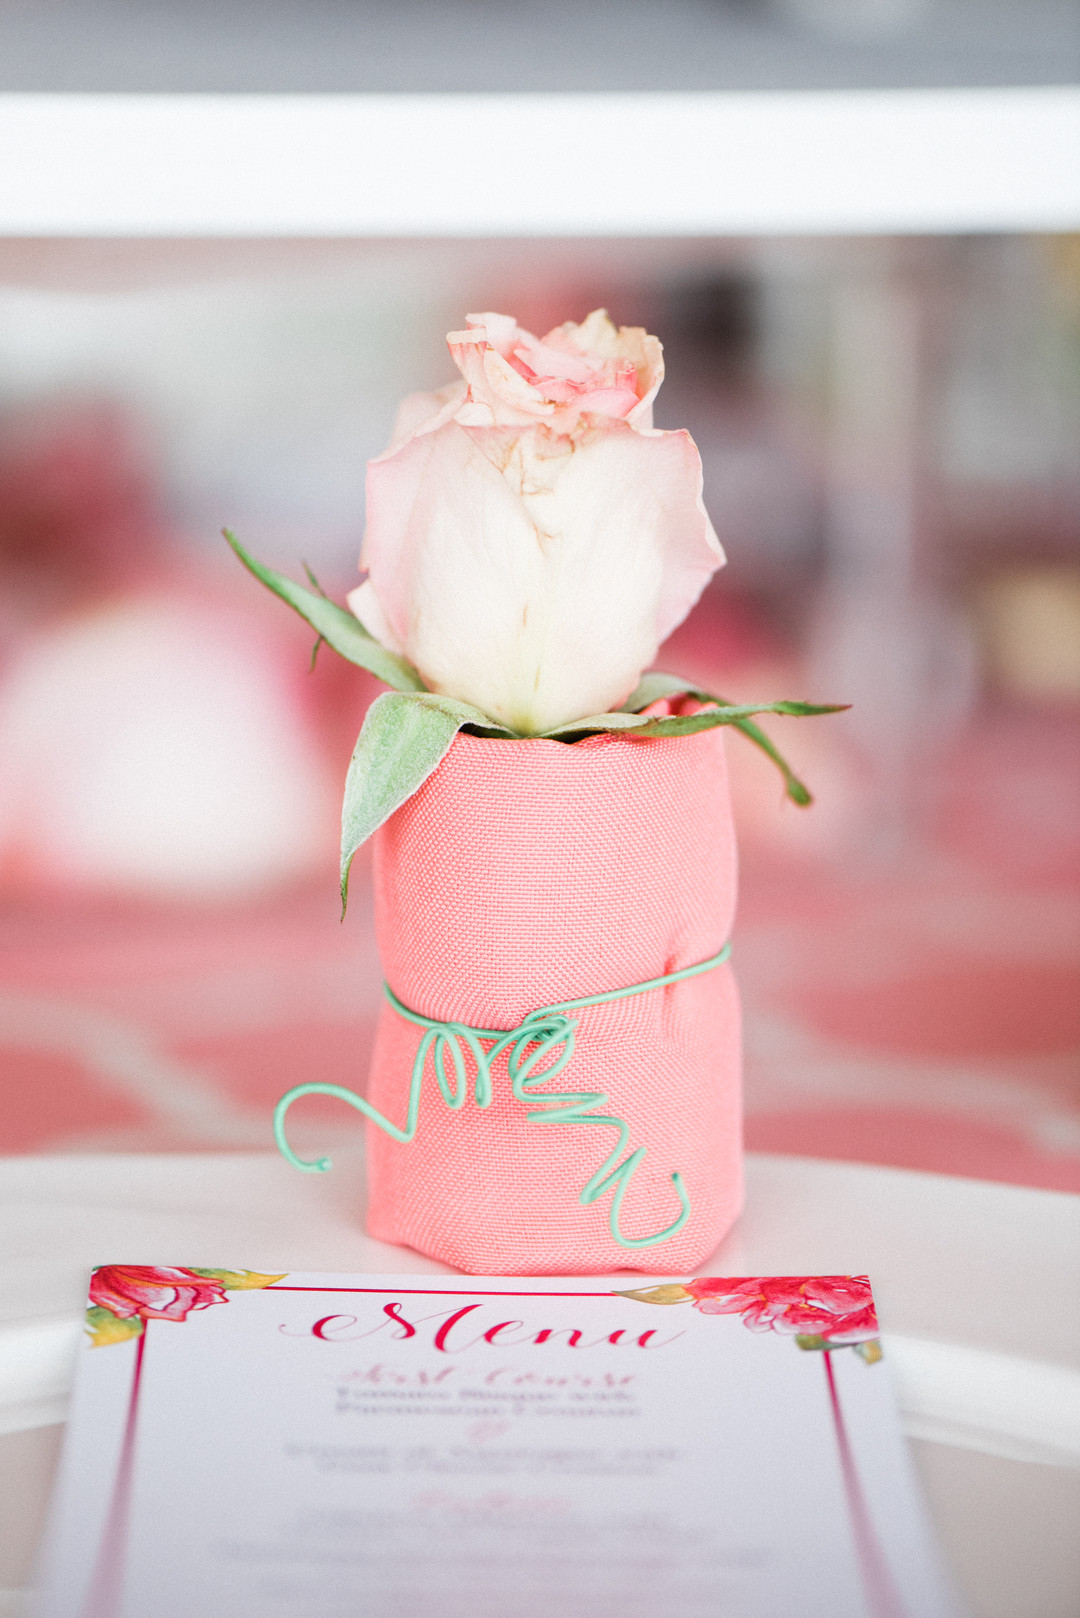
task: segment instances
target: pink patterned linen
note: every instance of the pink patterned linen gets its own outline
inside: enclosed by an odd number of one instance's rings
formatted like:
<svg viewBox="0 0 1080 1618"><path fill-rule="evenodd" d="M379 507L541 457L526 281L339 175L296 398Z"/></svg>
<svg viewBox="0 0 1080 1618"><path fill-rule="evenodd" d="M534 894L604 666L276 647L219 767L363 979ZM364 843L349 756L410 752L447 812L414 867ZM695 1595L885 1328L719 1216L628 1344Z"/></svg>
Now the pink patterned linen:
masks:
<svg viewBox="0 0 1080 1618"><path fill-rule="evenodd" d="M721 730L639 743L608 734L577 743L487 740L460 734L435 774L375 835L376 928L386 980L404 1004L427 1017L510 1030L533 1010L662 976L716 955L729 936L735 908L736 858ZM712 1252L740 1211L742 1197L740 1012L730 965L674 985L580 1011L576 1048L568 1065L536 1093L604 1092L595 1112L624 1119L630 1128L626 1150L647 1149L627 1188L620 1220L623 1236L639 1238L669 1227L681 1208L670 1175L681 1173L690 1201L691 1217L679 1232L654 1246L624 1248L609 1231L610 1193L583 1207L578 1195L617 1143L613 1127L528 1122L529 1106L512 1098L504 1055L494 1064L494 1105L479 1111L471 1098L456 1112L446 1106L427 1067L416 1137L403 1146L367 1125L370 1184L368 1229L378 1239L402 1243L472 1273L600 1273L629 1268L664 1274L691 1271ZM386 1005L376 1037L368 1098L386 1117L403 1123L413 1060L423 1033Z"/></svg>

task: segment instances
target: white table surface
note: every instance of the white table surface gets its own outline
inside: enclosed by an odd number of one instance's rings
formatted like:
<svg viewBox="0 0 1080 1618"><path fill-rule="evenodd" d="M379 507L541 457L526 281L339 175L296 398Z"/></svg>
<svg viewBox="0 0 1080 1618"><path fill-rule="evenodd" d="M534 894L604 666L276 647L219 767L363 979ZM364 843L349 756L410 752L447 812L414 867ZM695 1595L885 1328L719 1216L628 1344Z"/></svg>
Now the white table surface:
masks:
<svg viewBox="0 0 1080 1618"><path fill-rule="evenodd" d="M976 1618L1076 1618L1080 1599L1080 1197L860 1165L750 1155L746 1213L702 1274L869 1273L873 1281L888 1359L945 1550ZM446 1267L368 1238L362 1229L363 1177L360 1153L341 1153L328 1177L299 1176L273 1154L59 1156L0 1160L0 1618L17 1612L57 1455L89 1267L105 1261L280 1269L438 1272Z"/></svg>

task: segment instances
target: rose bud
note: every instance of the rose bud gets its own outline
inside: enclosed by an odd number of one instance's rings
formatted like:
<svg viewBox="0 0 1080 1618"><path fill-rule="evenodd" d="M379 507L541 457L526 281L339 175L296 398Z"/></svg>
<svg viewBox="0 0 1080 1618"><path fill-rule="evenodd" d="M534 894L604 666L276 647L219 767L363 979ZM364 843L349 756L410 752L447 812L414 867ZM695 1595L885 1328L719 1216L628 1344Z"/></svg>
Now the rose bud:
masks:
<svg viewBox="0 0 1080 1618"><path fill-rule="evenodd" d="M703 506L700 456L688 432L653 429L652 402L663 376L661 344L638 327L617 329L600 309L579 325L565 323L539 340L502 314L468 316L468 330L448 335L448 346L464 380L435 393L414 395L403 401L391 446L367 468L367 525L361 562L369 578L348 596L350 607L370 634L412 663L432 691L470 703L517 734L534 734L620 706L725 557Z"/></svg>

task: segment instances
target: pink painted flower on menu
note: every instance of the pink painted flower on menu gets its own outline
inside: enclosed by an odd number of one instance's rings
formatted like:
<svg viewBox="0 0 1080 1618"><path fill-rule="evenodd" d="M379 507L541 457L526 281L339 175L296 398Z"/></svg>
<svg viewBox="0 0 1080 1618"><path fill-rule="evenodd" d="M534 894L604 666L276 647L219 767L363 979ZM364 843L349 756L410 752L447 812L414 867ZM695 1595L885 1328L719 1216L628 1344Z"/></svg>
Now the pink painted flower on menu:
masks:
<svg viewBox="0 0 1080 1618"><path fill-rule="evenodd" d="M616 328L601 309L578 325L566 322L539 340L506 315L479 313L446 339L462 379L437 393L412 395L403 402L389 450L368 465L366 530L361 561L369 576L348 598L353 612L380 642L409 659L434 691L470 703L518 734L534 734L617 707L629 695L662 642L688 612L724 556L702 503L702 475L699 454L688 432L653 429L651 405L663 377L662 345L640 328Z"/></svg>
<svg viewBox="0 0 1080 1618"><path fill-rule="evenodd" d="M227 1292L264 1289L284 1279L286 1275L240 1270L112 1265L99 1267L92 1273L85 1327L93 1347L124 1342L141 1335L148 1321L183 1322L191 1312L228 1302Z"/></svg>
<svg viewBox="0 0 1080 1618"><path fill-rule="evenodd" d="M863 1276L821 1276L809 1277L702 1278L682 1284L698 1310L707 1314L738 1314L751 1330L818 1338L831 1345L840 1346L876 1339L879 1329L869 1280Z"/></svg>
<svg viewBox="0 0 1080 1618"><path fill-rule="evenodd" d="M90 1282L89 1297L91 1305L106 1309L120 1319L138 1318L183 1321L190 1311L226 1302L225 1288L220 1280L205 1277L185 1268L104 1266L95 1271Z"/></svg>

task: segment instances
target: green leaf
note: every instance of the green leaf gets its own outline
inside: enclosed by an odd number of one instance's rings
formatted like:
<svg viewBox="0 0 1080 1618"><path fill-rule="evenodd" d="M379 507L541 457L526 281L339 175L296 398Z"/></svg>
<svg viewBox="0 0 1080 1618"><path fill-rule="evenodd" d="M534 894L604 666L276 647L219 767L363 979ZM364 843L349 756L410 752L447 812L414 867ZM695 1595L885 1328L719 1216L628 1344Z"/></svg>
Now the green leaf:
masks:
<svg viewBox="0 0 1080 1618"><path fill-rule="evenodd" d="M424 783L441 762L459 729L468 724L487 736L511 738L513 733L493 723L489 717L470 705L429 692L383 693L369 708L348 770L343 806L341 864L342 914L347 904L349 869L357 849Z"/></svg>
<svg viewBox="0 0 1080 1618"><path fill-rule="evenodd" d="M668 1306L693 1300L693 1294L681 1284L670 1283L639 1290L620 1291L612 1294L657 1305Z"/></svg>
<svg viewBox="0 0 1080 1618"><path fill-rule="evenodd" d="M90 1338L91 1347L103 1346L126 1341L141 1335L144 1329L144 1323L141 1317L120 1318L104 1307L93 1305L87 1308L85 1318L85 1329Z"/></svg>
<svg viewBox="0 0 1080 1618"><path fill-rule="evenodd" d="M204 1278L218 1281L225 1290L243 1290L262 1289L286 1278L286 1272L272 1274L250 1271L234 1271L193 1267L189 1267L192 1274Z"/></svg>
<svg viewBox="0 0 1080 1618"><path fill-rule="evenodd" d="M240 560L256 578L288 604L318 632L318 636L348 661L369 671L395 690L405 692L424 692L424 683L416 669L405 659L389 651L365 629L354 615L328 598L320 591L316 594L263 564L248 553L229 529L223 529L224 536ZM308 569L312 583L317 583Z"/></svg>

